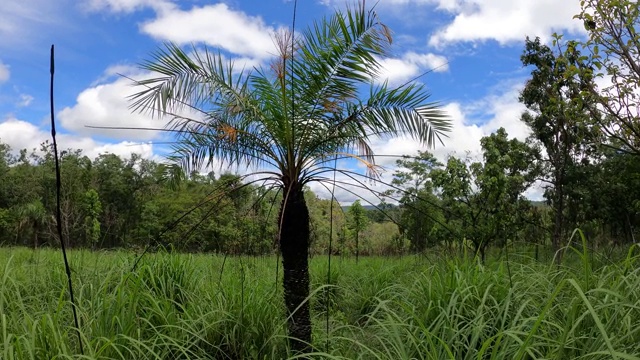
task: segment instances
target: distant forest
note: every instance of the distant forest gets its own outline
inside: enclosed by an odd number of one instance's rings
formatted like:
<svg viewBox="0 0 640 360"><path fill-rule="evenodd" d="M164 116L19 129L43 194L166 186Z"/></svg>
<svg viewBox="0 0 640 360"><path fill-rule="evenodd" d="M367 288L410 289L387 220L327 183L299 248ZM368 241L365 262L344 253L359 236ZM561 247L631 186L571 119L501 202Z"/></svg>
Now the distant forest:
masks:
<svg viewBox="0 0 640 360"><path fill-rule="evenodd" d="M327 254L332 239L332 253L346 255L381 255L415 253L436 246L456 247L462 243L481 255L490 247L512 243L552 245L555 210L551 201L531 202L522 193L537 179L544 177L544 168L535 161L523 161L524 169L516 169L515 155L540 156L523 142L513 139L501 130L483 139L485 158L483 163L452 157L442 165L430 153L422 152L416 157L404 157L400 159L389 191L379 194L380 203L373 205L359 200L351 206L339 206L337 202L321 199L309 190L304 193L311 215L311 254ZM92 160L79 150L66 150L61 155L63 233L70 246L95 249L121 247L132 248L156 245L191 252L199 251L232 254L271 254L276 252L278 209L283 198L279 190L262 188L259 183L245 184L240 176L229 174L185 174L178 166L159 163L135 155L126 159L113 154L103 154ZM562 235L564 242L575 228L581 228L594 246L636 242L640 204L640 157L611 150L603 153L599 162L578 161L574 163L565 186ZM55 171L50 144L44 143L38 151L22 149L17 156L8 145L0 144L0 244L32 247L57 246L58 242L55 232ZM545 197L553 200L554 188L547 188Z"/></svg>
<svg viewBox="0 0 640 360"><path fill-rule="evenodd" d="M142 247L148 244L169 247L182 251L201 251L234 254L270 254L276 251L277 223L278 211L282 197L278 191L261 188L257 184L243 185L239 176L228 174L184 174L180 168L155 162L136 155L125 159L113 154L103 154L92 160L79 150L66 150L61 155L63 235L70 246L87 248ZM58 245L55 227L55 183L54 160L49 142L44 143L38 151L21 150L18 156L5 144L0 144L0 244L36 247ZM335 245L334 252L350 253L355 250L347 219L349 214L334 202L333 225L330 224L330 200L320 200L309 190L305 196L311 212L313 253L324 253L328 250L329 228L333 229ZM371 219L362 230L363 240L361 254L380 254L388 252L393 240L399 237L398 226L371 211L364 211Z"/></svg>

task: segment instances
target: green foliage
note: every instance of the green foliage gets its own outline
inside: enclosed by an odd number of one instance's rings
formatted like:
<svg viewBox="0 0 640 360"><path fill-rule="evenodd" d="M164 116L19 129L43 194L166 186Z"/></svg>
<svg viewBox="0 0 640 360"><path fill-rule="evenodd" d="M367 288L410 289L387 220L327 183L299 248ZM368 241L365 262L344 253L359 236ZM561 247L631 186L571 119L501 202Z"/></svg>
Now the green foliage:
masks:
<svg viewBox="0 0 640 360"><path fill-rule="evenodd" d="M582 89L582 95L598 106L590 106L590 112L599 129L608 138L602 143L623 151L640 154L640 120L637 108L637 95L640 89L640 12L637 2L632 0L581 0L581 12L574 17L583 20L589 38L580 42L587 50L590 67L577 69L572 72L581 76L599 77L603 79L601 87L590 84Z"/></svg>
<svg viewBox="0 0 640 360"><path fill-rule="evenodd" d="M280 191L243 184L242 178L231 174L182 174L176 173L176 168L137 157L126 159L112 154L99 157L92 161L79 151L67 150L62 158L63 170L63 229L74 247L102 248L121 247L141 248L148 244L165 246L184 251L200 251L233 254L272 254L277 237L277 210L283 199ZM49 173L52 159L47 153L43 156L23 150L21 156L25 162L13 163L0 186L9 196L0 199L8 208L0 208L0 245L54 246L58 244L50 229L54 226L55 194L49 188L53 179ZM333 228L334 254L355 254L355 236L347 227L347 216L337 202L333 202L333 218L329 201L320 198L307 189L306 200L310 210L312 234L311 254L327 254L330 235L329 229ZM369 221L373 212L364 210L360 230L366 240L361 253L371 255L402 252L403 247L395 239L397 228L394 224L376 224L375 220ZM382 213L377 213L379 223L389 222ZM398 211L393 206L382 204L386 212Z"/></svg>
<svg viewBox="0 0 640 360"><path fill-rule="evenodd" d="M583 96L583 90L593 85L593 78L582 70L589 68L586 60L580 53L575 42L563 42L558 36L554 41L555 50L541 43L539 39L532 41L528 39L521 59L524 66L533 66L530 79L521 93L520 100L529 109L522 116L522 120L528 125L532 132L530 140L544 148L545 152L543 179L551 185L546 189L545 196L554 213L552 242L557 250L561 240L567 236L567 218L572 216L568 212L568 197L576 185L576 174L580 172L580 167L586 164L598 154L594 145L598 143L600 134L597 118L590 109L593 105L591 101Z"/></svg>
<svg viewBox="0 0 640 360"><path fill-rule="evenodd" d="M412 251L417 252L423 251L429 246L435 246L446 239L442 226L444 219L440 201L435 195L432 177L433 171L443 166L431 153L419 151L418 156L414 158L405 157L395 162L399 169L394 172L394 177L392 181L395 190L389 191L388 195L394 194L401 204L402 215L397 219L403 236L410 241Z"/></svg>
<svg viewBox="0 0 640 360"><path fill-rule="evenodd" d="M100 238L100 225L99 218L102 212L102 209L98 194L94 189L90 189L85 194L84 202L85 220L85 230L87 241L94 246L97 244Z"/></svg>
<svg viewBox="0 0 640 360"><path fill-rule="evenodd" d="M48 217L44 207L41 201L36 200L29 203L16 207L16 227L15 231L18 238L31 238L34 249L39 246L38 239L39 234L48 221Z"/></svg>
<svg viewBox="0 0 640 360"><path fill-rule="evenodd" d="M365 228L367 224L366 210L362 206L358 198L349 208L348 213L348 227L354 237L355 243L355 247L356 261L358 261L359 254L360 250L360 234Z"/></svg>
<svg viewBox="0 0 640 360"><path fill-rule="evenodd" d="M274 192L252 186L243 186L239 177L224 173L217 179L211 174L204 176L193 174L190 178L176 173L174 168L135 156L125 159L113 154L102 155L93 161L76 150L65 150L61 158L62 188L61 196L63 233L73 247L107 248L114 247L138 247L155 244L173 247L180 250L256 254L272 253L277 223L275 210L269 212L272 204L280 202ZM0 207L0 245L57 246L58 242L53 233L55 206L55 178L53 174L53 159L49 151L49 146L46 142L42 147L43 153L21 151L18 160L6 155L6 162L11 164L2 175L5 181L0 184L0 202L6 207ZM0 149L9 151L7 146L0 144Z"/></svg>
<svg viewBox="0 0 640 360"><path fill-rule="evenodd" d="M349 207L348 214L348 220L349 228L353 231L358 233L364 230L368 222L368 219L366 215L366 211L358 199Z"/></svg>
<svg viewBox="0 0 640 360"><path fill-rule="evenodd" d="M445 168L432 171L433 184L440 192L444 209L444 217L450 229L454 229L459 241L465 239L473 243L475 253L484 260L487 247L492 243L504 244L510 240L515 240L519 227L521 227L530 206L529 201L523 197L523 193L528 189L537 177L540 169L537 162L538 152L527 144L515 139L509 140L506 131L501 128L495 133L480 140L483 150L484 163L475 162L471 163L454 157L450 157Z"/></svg>
<svg viewBox="0 0 640 360"><path fill-rule="evenodd" d="M366 240L360 245L360 253L364 255L398 255L405 254L408 247L404 242L404 238L400 236L399 229L397 225L389 221L377 223L369 223L362 233L362 238Z"/></svg>

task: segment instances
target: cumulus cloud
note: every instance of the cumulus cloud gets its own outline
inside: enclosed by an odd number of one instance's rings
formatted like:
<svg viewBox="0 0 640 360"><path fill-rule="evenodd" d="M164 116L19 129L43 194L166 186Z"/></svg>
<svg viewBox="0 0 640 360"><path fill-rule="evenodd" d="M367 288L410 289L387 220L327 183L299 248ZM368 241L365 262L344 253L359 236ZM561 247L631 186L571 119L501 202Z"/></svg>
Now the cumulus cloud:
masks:
<svg viewBox="0 0 640 360"><path fill-rule="evenodd" d="M447 59L443 56L430 53L421 54L414 52L408 52L397 58L386 58L378 60L382 68L379 76L378 81L382 82L386 80L393 85L399 85L414 78L424 72L431 70L438 72L443 72L448 70L448 64Z"/></svg>
<svg viewBox="0 0 640 360"><path fill-rule="evenodd" d="M326 199L331 199L333 193L334 198L343 205L347 205L352 203L356 200L360 199L363 205L378 205L381 201L380 193L389 188L381 182L375 183L361 179L364 184L359 184L355 182L348 176L336 171L336 187L332 185L333 176L332 172L327 174L331 181L323 183L315 182L309 183L309 187L319 198ZM391 177L383 175L382 181L390 181ZM370 190L363 188L363 186L367 186ZM344 169L344 166L338 168Z"/></svg>
<svg viewBox="0 0 640 360"><path fill-rule="evenodd" d="M453 19L430 36L429 45L440 47L454 42L495 40L501 44L512 42L521 42L525 36L533 37L537 36L547 40L553 32L560 32L567 31L575 33L583 32L583 26L581 22L573 19L574 15L580 12L580 3L576 0L569 1L547 0L380 0L377 6L399 17L412 17L417 7L426 7L438 10L445 14L447 19ZM329 6L342 6L350 2L345 0L321 0L320 2Z"/></svg>
<svg viewBox="0 0 640 360"><path fill-rule="evenodd" d="M47 139L47 134L31 123L19 120L13 117L9 117L0 123L0 141L11 146L12 149L16 150L25 148L28 149L39 148L40 143L41 143Z"/></svg>
<svg viewBox="0 0 640 360"><path fill-rule="evenodd" d="M378 7L391 6L405 5L414 4L429 4L434 2L434 0L381 0L376 3ZM319 2L324 5L329 6L333 6L348 5L354 2L347 0L320 0ZM452 0L450 1L456 1Z"/></svg>
<svg viewBox="0 0 640 360"><path fill-rule="evenodd" d="M153 131L147 129L163 129L171 119L170 117L155 118L147 113L132 112L128 96L140 91L140 87L135 87L130 79L120 76L110 82L106 81L114 76L106 76L98 83L82 91L77 97L75 105L63 109L57 114L63 128L85 135L98 135L114 139L143 141L161 138L162 131ZM105 74L110 75L116 72L123 73L129 77L139 80L151 77L150 73L144 73L127 66L119 66L107 69ZM139 130L133 129L99 129L90 127L139 128ZM196 114L187 112L180 114L189 117L196 117Z"/></svg>
<svg viewBox="0 0 640 360"><path fill-rule="evenodd" d="M103 153L112 153L124 157L129 157L134 153L138 154L145 158L159 160L158 156L154 154L153 144L125 141L117 143L107 143L97 141L89 137L70 134L58 134L57 139L59 149L81 149L85 155L94 158ZM34 149L39 150L41 144L46 141L51 140L49 131L40 128L31 123L13 117L9 117L0 123L0 142L7 144L15 151L22 149L26 149L30 150Z"/></svg>
<svg viewBox="0 0 640 360"><path fill-rule="evenodd" d="M468 153L473 158L479 160L481 155L480 140L500 127L505 127L510 136L524 139L528 134L528 128L518 120L524 109L517 99L522 84L507 84L498 88L506 90L492 94L471 104L463 104L455 102L447 104L444 109L452 119L453 128L449 136L443 138L444 146L438 145L433 149L427 149L417 141L407 138L375 139L372 144L375 153L382 155L416 155L418 150L429 150L439 159L444 162L449 155L464 156ZM132 90L129 81L119 77L114 81L97 84L86 90L78 96L77 104L62 111L59 117L63 122L65 128L81 132L86 135L106 135L114 138L144 140L155 138L159 135L144 131L139 132L102 130L84 128L86 124L105 126L162 126L158 121L139 114L131 114L123 95ZM86 136L81 138L75 137L68 138L71 145L63 146L87 149L93 155L105 150L114 153L148 151L147 155L153 152L149 145L134 151L132 143L122 142L118 144L98 144L90 138ZM345 189L337 186L335 196L342 203L346 205L362 195L365 203L370 202L376 204L380 201L375 195L354 185L347 185ZM398 157L381 157L376 158L377 163L385 168L381 178L385 182L390 182ZM256 169L231 169L215 159L212 170L218 172L230 170L241 174L245 174ZM311 189L323 198L330 198L330 192L320 184L311 184ZM27 129L8 132L22 136L21 143L35 136ZM351 166L360 173L364 173L364 168L356 163L343 163L342 168ZM355 183L344 174L338 174L336 179L349 183ZM383 184L370 185L376 191L383 191L387 189ZM528 195L532 198L539 198L540 191L534 192ZM0 134L6 133L4 128L0 127ZM119 68L118 72L126 72L125 68ZM116 68L110 69L107 73L114 72Z"/></svg>
<svg viewBox="0 0 640 360"><path fill-rule="evenodd" d="M490 95L482 101L489 111L493 116L491 120L481 126L485 134L489 134L494 132L501 127L505 129L510 136L522 140L526 139L530 134L530 130L524 122L520 121L521 116L525 109L524 105L518 102L517 98L520 91L519 87L515 87L508 92L500 95Z"/></svg>
<svg viewBox="0 0 640 360"><path fill-rule="evenodd" d="M10 77L10 73L8 65L4 64L1 60L0 62L0 84L7 81Z"/></svg>
<svg viewBox="0 0 640 360"><path fill-rule="evenodd" d="M149 143L142 143L126 141L116 143L97 143L94 147L86 149L84 153L91 158L94 158L101 154L108 153L115 154L124 158L129 158L133 154L137 154L144 158L155 160L157 161L161 159L154 151L153 145Z"/></svg>
<svg viewBox="0 0 640 360"><path fill-rule="evenodd" d="M213 46L222 48L234 54L258 58L265 58L276 54L275 46L271 36L275 29L266 25L261 17L247 15L243 12L234 10L224 3L219 4L196 7L186 11L177 9L160 14L156 19L144 23L140 28L143 32L159 40L171 41L181 44L200 42Z"/></svg>
<svg viewBox="0 0 640 360"><path fill-rule="evenodd" d="M436 46L444 45L451 42L493 40L503 44L514 41L520 42L526 36L534 37L538 36L547 40L553 32L566 30L577 33L584 30L581 23L572 17L580 11L579 1L538 0L534 1L526 0L431 0L431 2L437 4L437 8L454 15L453 21L438 31L430 38L429 43Z"/></svg>
<svg viewBox="0 0 640 360"><path fill-rule="evenodd" d="M264 59L276 54L276 48L271 36L276 29L265 24L261 16L251 16L239 10L234 10L224 3L200 6L194 6L188 10L180 8L174 1L166 0L89 0L84 6L86 10L93 12L102 11L113 13L130 13L145 9L152 9L155 13L155 17L140 23L140 31L158 40L174 42L180 44L201 43L223 49L233 54L252 59Z"/></svg>

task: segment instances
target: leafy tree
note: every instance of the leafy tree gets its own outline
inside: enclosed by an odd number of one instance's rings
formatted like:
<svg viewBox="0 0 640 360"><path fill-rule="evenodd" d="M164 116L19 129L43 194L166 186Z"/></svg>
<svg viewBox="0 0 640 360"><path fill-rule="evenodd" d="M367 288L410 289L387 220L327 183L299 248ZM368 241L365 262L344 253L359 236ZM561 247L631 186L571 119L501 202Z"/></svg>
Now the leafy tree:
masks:
<svg viewBox="0 0 640 360"><path fill-rule="evenodd" d="M84 203L85 220L84 221L85 232L87 240L94 248L96 247L100 238L100 225L99 218L102 212L102 206L97 192L93 189L89 189L85 194Z"/></svg>
<svg viewBox="0 0 640 360"><path fill-rule="evenodd" d="M570 69L574 73L590 76L598 76L603 78L604 86L599 87L594 83L586 83L584 94L600 106L590 108L593 118L598 121L600 130L609 136L609 146L640 155L640 115L637 110L638 96L640 92L640 9L636 0L581 0L581 11L576 17L583 20L590 38L582 43L589 51L592 65L586 72L579 68Z"/></svg>
<svg viewBox="0 0 640 360"><path fill-rule="evenodd" d="M481 202L478 201L479 197L473 189L473 183L472 174L468 162L452 156L448 160L444 169L437 169L433 171L432 176L434 185L438 190L443 204L446 209L444 216L445 220L450 227L457 230L458 235L461 239L468 238L472 240L476 249L476 253L484 252L485 248L488 244L478 231L480 224L480 216L483 209L478 206Z"/></svg>
<svg viewBox="0 0 640 360"><path fill-rule="evenodd" d="M11 213L9 209L0 208L0 245L7 243L11 243L12 224L12 218Z"/></svg>
<svg viewBox="0 0 640 360"><path fill-rule="evenodd" d="M593 168L584 187L592 190L583 192L584 196L581 200L587 204L589 213L587 220L599 222L603 233L608 232L608 237L618 244L624 241L629 242L637 242L638 236L636 232L640 225L640 157L635 155L613 150L606 150L604 159Z"/></svg>
<svg viewBox="0 0 640 360"><path fill-rule="evenodd" d="M277 231L276 210L271 211L271 204L281 202L282 197L274 191L244 185L236 175L224 174L215 180L214 174L185 176L180 168L166 164L160 164L135 156L127 159L111 154L104 154L92 161L79 150L68 149L61 152L62 191L61 196L63 233L75 246L94 247L131 246L153 244L169 246L182 251L212 251L229 253L262 254L271 253ZM16 157L8 146L0 144L2 176L0 189L0 243L36 246L57 244L54 233L48 230L55 210L55 179L53 171L53 158L49 143L44 142L38 152L21 149ZM203 202L203 198L211 199L204 206L186 214L188 210ZM178 224L173 223L185 214Z"/></svg>
<svg viewBox="0 0 640 360"><path fill-rule="evenodd" d="M379 74L380 64L377 59L390 55L391 34L388 28L380 22L375 12L361 6L338 12L309 27L299 38L290 31L283 31L274 36L279 51L269 70L260 68L250 72L234 71L233 62L225 63L222 55L217 52L195 48L188 54L177 46L170 44L155 54L152 61L143 64L143 68L161 75L139 82L143 89L133 97L135 109L168 115L175 114L186 107L201 111L200 120L176 116L170 126L177 136L174 159L188 169L198 169L219 159L229 164L243 166L266 165L267 171L257 172L281 188L283 196L279 218L279 242L284 274L283 285L291 345L294 351L308 352L311 341L311 322L307 298L309 294L309 276L308 257L310 233L309 212L304 195L304 186L312 181L330 181L322 175L336 170L328 166L337 154L352 154L357 148L370 173L375 170L373 152L369 144L370 136L388 136L407 134L429 145L449 127L449 123L436 105L424 103L429 98L422 85L412 83L393 90L385 84L371 88L368 99L358 100L360 86L371 83Z"/></svg>
<svg viewBox="0 0 640 360"><path fill-rule="evenodd" d="M534 205L522 214L522 222L518 229L519 235L526 242L534 245L535 252L534 257L537 262L539 259L539 246L546 243L549 238L550 231L547 230L551 227L550 213L550 209L546 206L543 205L539 206Z"/></svg>
<svg viewBox="0 0 640 360"><path fill-rule="evenodd" d="M550 185L544 193L554 212L554 225L552 235L552 245L557 251L561 239L566 236L567 226L566 222L567 198L571 183L571 172L580 164L587 161L596 151L593 144L597 142L597 129L593 127L588 102L581 96L582 90L591 79L570 75L569 69L583 69L587 67L574 42L562 43L559 38L554 39L555 51L540 42L537 37L533 42L527 38L525 49L521 57L522 63L526 66L534 66L530 79L521 93L520 100L529 109L522 115L522 119L532 131L531 139L544 148L546 156L543 160L547 167L543 179Z"/></svg>
<svg viewBox="0 0 640 360"><path fill-rule="evenodd" d="M517 229L523 227L531 204L523 196L524 192L531 186L540 175L541 171L539 159L540 155L538 149L516 139L509 139L504 128L500 128L494 133L481 139L484 162L482 168L476 165L474 173L477 179L477 185L488 210L488 214L492 216L493 236L502 240L514 239L517 233Z"/></svg>
<svg viewBox="0 0 640 360"><path fill-rule="evenodd" d="M91 237L87 237L92 232L87 232L87 219L86 196L91 187L91 160L87 157L82 155L81 150L75 150L70 149L61 152L60 162L62 187L61 190L61 202L63 233L69 246L88 246L95 247L99 233L100 224L92 224L93 230L93 236L98 236L95 240ZM55 202L54 199L47 199L47 203L50 204L48 210L51 214L55 213L54 207ZM53 163L49 164L49 161L53 162L53 159L47 161L46 169L53 168ZM94 219L98 222L98 217Z"/></svg>
<svg viewBox="0 0 640 360"><path fill-rule="evenodd" d="M366 228L368 218L366 216L366 211L358 199L350 206L348 211L349 219L349 228L352 232L354 236L355 243L356 249L356 263L358 263L359 256L360 236L361 232Z"/></svg>
<svg viewBox="0 0 640 360"><path fill-rule="evenodd" d="M10 204L8 204L9 191L8 186L8 180L10 168L14 161L13 157L11 153L11 148L6 144L0 142L0 208L8 208Z"/></svg>
<svg viewBox="0 0 640 360"><path fill-rule="evenodd" d="M453 157L449 158L445 169L437 169L432 172L433 183L440 191L441 198L446 209L444 215L451 229L457 229L460 236L473 244L475 252L484 262L487 247L492 243L501 239L504 243L510 238L514 238L516 233L515 229L522 224L523 218L529 207L529 202L521 196L531 185L539 174L535 159L538 155L535 149L516 139L509 140L506 131L501 128L495 133L481 139L484 163L477 162L471 163Z"/></svg>
<svg viewBox="0 0 640 360"><path fill-rule="evenodd" d="M101 222L103 230L103 238L106 246L122 246L135 228L134 224L138 222L142 209L141 205L144 195L145 182L141 173L137 170L141 160L139 155L133 155L128 159L123 159L114 154L101 154L93 163L93 174L99 196L102 202L102 208L103 214Z"/></svg>
<svg viewBox="0 0 640 360"><path fill-rule="evenodd" d="M411 245L411 249L415 252L422 252L428 244L435 245L440 239L441 232L440 225L444 219L439 199L434 195L431 174L433 170L444 166L429 152L418 151L418 157L410 158L406 156L396 161L398 168L394 173L392 183L397 189L390 192L397 194L403 211L399 222L401 233L409 238Z"/></svg>
<svg viewBox="0 0 640 360"><path fill-rule="evenodd" d="M7 175L5 182L1 185L6 188L5 196L3 201L9 208L26 204L38 200L42 202L44 206L48 209L47 199L42 199L42 194L46 188L47 182L48 178L39 163L30 161L26 149L20 150L20 156L18 160L12 164Z"/></svg>

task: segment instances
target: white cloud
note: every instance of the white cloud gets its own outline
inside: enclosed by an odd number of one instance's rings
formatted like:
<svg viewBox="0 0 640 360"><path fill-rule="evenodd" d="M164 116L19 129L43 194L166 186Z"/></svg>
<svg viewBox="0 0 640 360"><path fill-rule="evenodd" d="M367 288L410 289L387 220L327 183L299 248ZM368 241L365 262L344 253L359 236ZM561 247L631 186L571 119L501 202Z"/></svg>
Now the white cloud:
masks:
<svg viewBox="0 0 640 360"><path fill-rule="evenodd" d="M40 144L47 139L47 134L39 129L33 124L10 117L0 123L0 141L11 146L12 149L17 150L25 148L29 149L38 148Z"/></svg>
<svg viewBox="0 0 640 360"><path fill-rule="evenodd" d="M444 162L449 154L464 156L468 152L472 158L479 160L481 156L480 139L490 134L500 127L505 127L510 136L524 139L528 134L528 128L518 120L524 108L518 101L518 95L523 83L507 83L496 86L497 92L471 104L449 103L444 108L453 121L453 128L449 136L443 139L445 146L437 145L435 149L427 149L415 140L404 138L378 139L373 141L372 146L376 154L385 155L416 155L418 150L429 150L439 159ZM112 126L162 126L158 121L138 114L131 114L124 96L133 90L128 79L119 78L110 83L98 84L84 91L78 98L77 104L73 107L64 109L59 116L65 127L89 134L101 134L115 137L112 131L88 129L84 128L85 124ZM152 156L152 145L135 145L141 148L131 147L133 143L123 142L116 144L98 144L89 137L61 136L69 144L60 146L87 149L88 154L97 154L104 151L120 154L141 153L145 156ZM0 133L19 134L12 137L19 143L24 143L33 138L46 139L49 135L34 136L34 125L26 123L26 129L6 130L7 124L0 128ZM398 157L377 157L377 163L386 169L382 176L383 181L390 182ZM122 132L116 137L132 139L147 139L157 135L146 132ZM346 204L354 200L358 197L347 190L337 187L336 196L339 201ZM354 187L347 188L368 201L376 204L380 201L368 191ZM257 169L230 169L218 161L214 161L213 170L219 173L221 168L244 174ZM119 66L108 69L104 74L121 73L129 74L131 68ZM310 188L324 198L330 197L330 193L318 183ZM383 184L371 185L375 191L383 191L387 189ZM338 174L338 180L354 183L347 176ZM540 189L528 195L533 198L539 198ZM350 164L360 172L364 172L362 166ZM38 140L33 145L39 144L42 140Z"/></svg>
<svg viewBox="0 0 640 360"><path fill-rule="evenodd" d="M30 105L34 99L34 97L28 94L20 94L18 103L16 105L19 107L26 107Z"/></svg>
<svg viewBox="0 0 640 360"><path fill-rule="evenodd" d="M377 194L389 188L380 182L374 184L367 180L360 179L370 190L362 188L363 185L355 183L349 176L336 172L336 186L334 187L332 183L333 177L333 173L327 173L326 176L332 180L323 184L316 182L309 183L310 188L320 199L331 199L333 191L334 198L343 205L350 204L359 198L364 205L372 204L377 206L381 201ZM382 181L390 181L391 177L387 176Z"/></svg>
<svg viewBox="0 0 640 360"><path fill-rule="evenodd" d="M172 41L181 44L186 44L194 42L200 42L212 46L222 48L234 54L256 58L266 58L276 54L276 49L271 36L274 32L274 28L266 25L261 17L249 16L243 12L230 9L224 2L219 4L195 7L187 11L176 9L162 13L155 19L141 25L141 31L159 40Z"/></svg>
<svg viewBox="0 0 640 360"><path fill-rule="evenodd" d="M486 134L491 134L501 127L505 128L510 137L514 137L520 140L523 140L530 135L530 130L524 122L520 121L521 116L526 108L518 99L524 83L514 83L510 85L506 84L507 90L502 93L489 95L477 103L472 105L472 108L479 109L486 114L492 115L491 119L482 125L483 132Z"/></svg>
<svg viewBox="0 0 640 360"><path fill-rule="evenodd" d="M452 128L446 137L442 137L444 145L437 143L434 148L428 149L417 141L410 138L402 138L380 139L373 141L373 149L376 154L399 155L417 155L418 150L428 151L434 154L443 163L449 155L464 156L468 153L472 158L480 160L481 154L480 139L492 133L503 126L511 138L517 138L523 141L529 134L529 128L519 119L525 107L518 102L518 96L521 86L513 86L503 93L490 95L470 105L465 105L455 102L446 104L443 109L448 115L452 122ZM396 158L380 157L376 162L384 166L392 168Z"/></svg>
<svg viewBox="0 0 640 360"><path fill-rule="evenodd" d="M57 141L59 150L72 149L82 149L83 153L91 158L95 158L100 154L108 152L124 157L129 157L134 153L138 154L145 158L157 160L160 158L154 154L153 145L144 143L138 143L126 141L115 143L107 143L99 142L89 137L85 137L72 134L58 134ZM31 123L11 117L0 122L0 142L7 144L15 151L22 149L28 149L29 151L33 149L39 150L42 143L51 140L50 132L39 128Z"/></svg>
<svg viewBox="0 0 640 360"><path fill-rule="evenodd" d="M446 11L454 15L453 21L431 37L430 44L436 46L459 41L471 41L494 40L502 44L514 41L521 42L525 36L533 37L538 36L547 40L553 32L567 30L574 32L579 32L583 30L581 22L573 19L574 15L580 11L579 1L537 0L432 0L441 10Z"/></svg>
<svg viewBox="0 0 640 360"><path fill-rule="evenodd" d="M140 24L140 31L158 40L174 42L180 44L201 43L226 50L231 53L245 57L248 62L256 62L256 59L265 59L277 53L272 37L275 30L273 27L266 25L262 17L248 15L241 11L233 9L223 2L213 5L195 6L188 10L181 9L173 1L165 0L90 0L83 6L86 10L94 12L99 11L105 11L113 13L130 13L147 8L152 9L155 13L155 17Z"/></svg>
<svg viewBox="0 0 640 360"><path fill-rule="evenodd" d="M436 55L431 53L421 54L413 52L407 52L399 58L386 58L378 60L382 68L378 79L377 80L381 82L387 80L393 85L399 85L414 78L424 72L431 70L438 72L443 72L448 70L448 64L447 60L444 56Z"/></svg>
<svg viewBox="0 0 640 360"><path fill-rule="evenodd" d="M99 135L114 139L131 140L148 140L161 138L161 131L152 131L143 129L163 129L170 120L170 117L154 118L147 113L132 112L128 96L140 91L139 87L133 86L132 80L122 77L118 77L113 82L102 82L84 90L77 96L75 105L62 109L58 114L61 123L64 128L85 135ZM138 80L149 78L150 74L137 71L130 67L120 66L114 69L110 68L104 73L110 74L116 71ZM103 129L89 128L89 126L100 127L141 128L140 130L130 129Z"/></svg>
<svg viewBox="0 0 640 360"><path fill-rule="evenodd" d="M10 77L10 73L8 65L6 65L0 61L0 84L7 81Z"/></svg>
<svg viewBox="0 0 640 360"><path fill-rule="evenodd" d="M436 24L444 22L443 26L430 35L429 45L438 47L457 42L494 40L502 44L513 42L521 43L526 36L533 37L540 36L544 41L548 40L553 32L567 32L581 34L585 32L581 21L572 18L580 12L580 2L576 0L561 1L557 0L380 0L376 5L379 12L399 18L406 22L414 18L418 14L428 14L435 10L445 16L440 16L436 13L431 15ZM350 3L348 0L321 0L320 3L334 7L340 7Z"/></svg>
<svg viewBox="0 0 640 360"><path fill-rule="evenodd" d="M580 2L576 0L418 0L379 0L378 10L405 18L415 16L416 7L434 8L443 12L452 17L452 21L444 26L431 36L429 44L433 46L440 46L455 42L495 40L502 44L513 42L522 42L526 35L532 37L538 36L545 40L550 38L552 32L562 32L566 30L575 33L583 33L583 24L572 17L580 12ZM330 6L342 6L350 2L346 0L322 0L321 3Z"/></svg>
<svg viewBox="0 0 640 360"><path fill-rule="evenodd" d="M126 141L118 143L114 143L96 144L95 147L86 149L85 154L91 158L94 158L101 154L108 153L112 153L124 158L128 158L134 153L148 159L159 160L159 156L154 154L153 145L148 143L141 143Z"/></svg>
<svg viewBox="0 0 640 360"><path fill-rule="evenodd" d="M157 11L169 11L175 8L175 6L171 1L159 0L90 0L83 6L90 11L107 11L115 13L129 13L149 7Z"/></svg>

